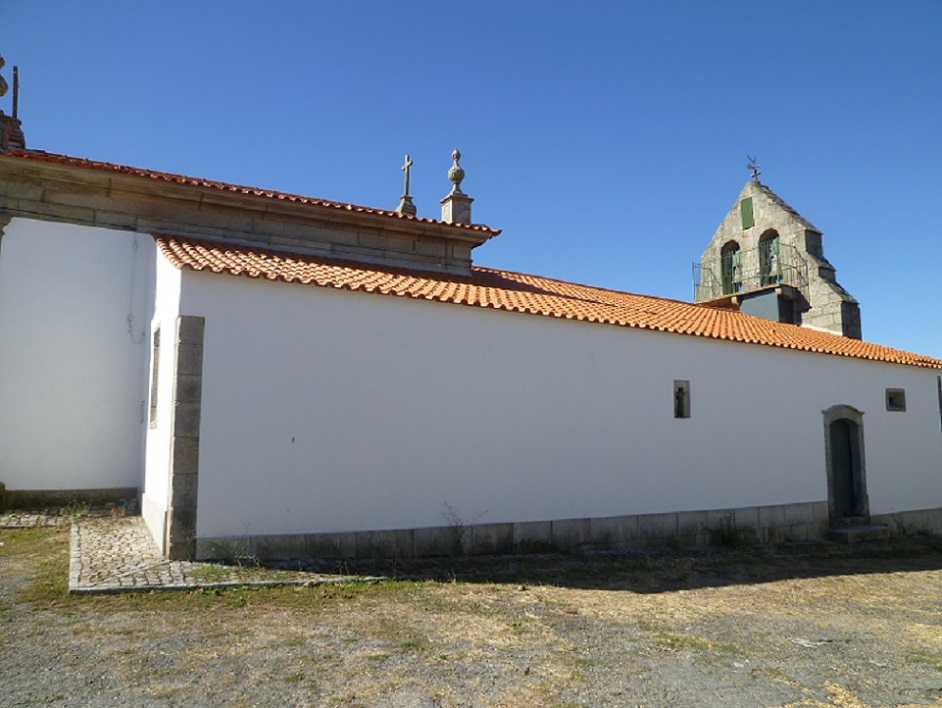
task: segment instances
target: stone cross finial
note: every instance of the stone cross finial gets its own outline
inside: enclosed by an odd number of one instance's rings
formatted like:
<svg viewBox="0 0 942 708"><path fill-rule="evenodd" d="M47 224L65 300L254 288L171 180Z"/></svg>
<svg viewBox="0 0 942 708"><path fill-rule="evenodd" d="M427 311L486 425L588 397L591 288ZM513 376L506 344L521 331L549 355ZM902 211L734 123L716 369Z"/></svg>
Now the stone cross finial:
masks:
<svg viewBox="0 0 942 708"><path fill-rule="evenodd" d="M409 195L410 185L410 169L413 164L408 154L406 154L403 166L400 168L404 173L404 192L400 199L400 202L395 211L401 214L412 216L417 215L417 209L412 201L412 197Z"/></svg>
<svg viewBox="0 0 942 708"><path fill-rule="evenodd" d="M747 158L749 161L746 168L752 171L752 179L757 182L759 182L759 177L760 173L759 168L760 167L756 161L756 158L747 154Z"/></svg>
<svg viewBox="0 0 942 708"><path fill-rule="evenodd" d="M465 176L464 170L460 167L459 162L461 155L456 147L452 152L453 166L449 169L448 176L453 185L450 194L462 196L465 195L459 187Z"/></svg>
<svg viewBox="0 0 942 708"><path fill-rule="evenodd" d="M410 156L406 153L404 164L401 169L404 173L404 187L403 196L409 196L410 184L410 168L414 163L410 160Z"/></svg>

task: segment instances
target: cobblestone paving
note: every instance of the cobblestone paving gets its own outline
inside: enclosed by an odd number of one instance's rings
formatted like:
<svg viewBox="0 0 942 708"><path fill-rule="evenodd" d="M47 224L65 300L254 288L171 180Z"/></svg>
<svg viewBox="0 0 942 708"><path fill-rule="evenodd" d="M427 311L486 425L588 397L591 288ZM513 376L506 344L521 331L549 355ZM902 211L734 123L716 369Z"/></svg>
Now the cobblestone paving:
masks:
<svg viewBox="0 0 942 708"><path fill-rule="evenodd" d="M27 511L29 512L18 511L0 515L0 528L14 529L23 528L56 526L68 522L67 518L54 513Z"/></svg>
<svg viewBox="0 0 942 708"><path fill-rule="evenodd" d="M74 594L240 586L245 585L298 585L345 582L370 579L360 577L233 566L211 563L172 561L163 558L140 516L107 518L84 518L72 523L69 592Z"/></svg>
<svg viewBox="0 0 942 708"><path fill-rule="evenodd" d="M115 507L90 509L86 507L74 513L70 509L20 510L0 514L0 528L12 529L57 526L72 523L69 592L74 594L223 587L250 585L296 585L369 581L379 579L371 576L281 570L214 563L171 561L163 558L140 516L123 516L124 507Z"/></svg>

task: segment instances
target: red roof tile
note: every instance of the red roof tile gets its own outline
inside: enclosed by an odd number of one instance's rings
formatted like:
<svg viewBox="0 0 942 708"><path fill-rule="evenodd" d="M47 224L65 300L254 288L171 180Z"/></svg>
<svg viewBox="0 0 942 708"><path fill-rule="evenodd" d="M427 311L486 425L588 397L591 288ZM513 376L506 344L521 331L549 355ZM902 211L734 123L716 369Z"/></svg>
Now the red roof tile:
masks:
<svg viewBox="0 0 942 708"><path fill-rule="evenodd" d="M334 209L377 215L423 223L444 223L435 220L407 215L390 210L383 210L346 203L319 199L292 194L194 177L126 166L34 150L11 149L2 155L22 159L124 175L128 175L196 187L208 188L269 199L287 201ZM499 235L500 231L478 224L447 224L452 227L487 233L493 236Z"/></svg>
<svg viewBox="0 0 942 708"><path fill-rule="evenodd" d="M795 325L773 322L735 312L654 297L631 294L518 273L475 267L469 276L427 273L234 244L156 234L159 249L175 267L303 284L427 300L672 333L937 369L942 369L942 361Z"/></svg>

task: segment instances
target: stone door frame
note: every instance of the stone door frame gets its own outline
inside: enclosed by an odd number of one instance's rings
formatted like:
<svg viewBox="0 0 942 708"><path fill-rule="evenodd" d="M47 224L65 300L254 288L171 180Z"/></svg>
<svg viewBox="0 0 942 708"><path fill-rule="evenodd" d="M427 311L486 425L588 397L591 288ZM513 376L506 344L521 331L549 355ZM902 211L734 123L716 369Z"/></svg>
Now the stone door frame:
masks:
<svg viewBox="0 0 942 708"><path fill-rule="evenodd" d="M832 525L839 524L847 517L837 517L835 513L835 470L832 457L831 442L831 427L833 423L843 420L856 426L856 455L852 455L853 503L853 518L869 521L870 515L866 481L865 446L864 437L863 412L847 405L835 405L823 412L828 495L828 504L829 516Z"/></svg>

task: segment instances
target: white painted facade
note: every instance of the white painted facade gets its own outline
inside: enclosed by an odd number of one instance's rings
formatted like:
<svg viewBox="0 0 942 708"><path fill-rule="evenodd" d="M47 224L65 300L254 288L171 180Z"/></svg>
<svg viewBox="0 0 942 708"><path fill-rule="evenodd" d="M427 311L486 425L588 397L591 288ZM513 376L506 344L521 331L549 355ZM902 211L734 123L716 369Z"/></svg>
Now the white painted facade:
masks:
<svg viewBox="0 0 942 708"><path fill-rule="evenodd" d="M63 490L140 487L142 477L143 429L141 423L146 395L146 376L156 248L150 235L18 218L3 226L0 251L0 481L10 490Z"/></svg>
<svg viewBox="0 0 942 708"><path fill-rule="evenodd" d="M942 507L942 438L936 371L684 336L207 273L182 271L179 313L205 317L197 534L199 538L338 532L443 526L444 503L452 506L462 519L481 523L534 521L815 502L828 500L823 410L841 403L864 412L866 475L872 514ZM673 418L673 380L690 380L691 418ZM886 412L885 388L905 388L907 412Z"/></svg>
<svg viewBox="0 0 942 708"><path fill-rule="evenodd" d="M863 412L865 476L872 516L942 508L942 427L937 370L455 305L177 269L157 253L151 235L14 217L4 228L0 249L0 481L10 490L142 489L142 513L158 544L165 547L171 501L176 326L180 315L204 318L198 447L197 539L237 538L443 527L452 512L469 524L519 523L828 502L824 411L839 404ZM673 381L690 381L691 418L674 419ZM154 333L160 329L155 422L149 424ZM886 411L887 388L906 390L906 412Z"/></svg>
<svg viewBox="0 0 942 708"><path fill-rule="evenodd" d="M182 273L171 265L164 257L157 257L153 315L148 338L149 346L147 370L148 374L146 429L147 433L146 462L143 478L142 513L158 545L163 549L169 494L169 477L171 441L172 397L175 357L174 348L176 321L179 311ZM155 362L154 336L159 331L160 346L156 370L156 392L154 386ZM155 406L155 416L151 417L151 406ZM151 398L156 393L156 402Z"/></svg>

